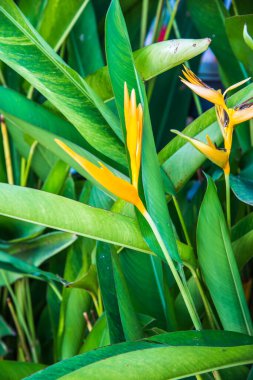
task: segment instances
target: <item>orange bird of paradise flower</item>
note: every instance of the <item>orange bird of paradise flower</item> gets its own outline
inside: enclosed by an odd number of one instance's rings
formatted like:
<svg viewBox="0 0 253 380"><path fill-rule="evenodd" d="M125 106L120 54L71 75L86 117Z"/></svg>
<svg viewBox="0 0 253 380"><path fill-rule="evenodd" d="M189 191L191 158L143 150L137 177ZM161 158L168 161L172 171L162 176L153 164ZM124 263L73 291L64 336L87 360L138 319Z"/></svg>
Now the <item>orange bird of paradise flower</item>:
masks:
<svg viewBox="0 0 253 380"><path fill-rule="evenodd" d="M99 167L74 151L63 142L55 138L55 142L70 156L91 176L101 185L116 196L136 206L144 216L146 212L145 206L139 196L138 189L138 182L141 163L142 143L143 117L143 113L142 104L136 105L136 97L135 90L133 89L129 98L128 88L125 82L124 89L124 111L127 140L127 148L129 153L131 170L131 183L130 183L123 179L118 177L102 163L98 161Z"/></svg>
<svg viewBox="0 0 253 380"><path fill-rule="evenodd" d="M189 137L178 131L172 129L172 131L187 140L210 160L223 169L227 176L230 172L229 158L231 150L232 144L233 133L235 125L250 119L253 117L253 97L233 108L227 106L225 97L228 92L240 86L252 78L248 78L233 85L227 88L223 94L220 90L216 90L208 86L189 69L184 66L183 74L185 78L181 78L182 82L198 95L211 102L215 105L216 112L218 123L220 127L224 142L224 148L220 149L213 143L208 135L206 136L207 144L204 143L196 139Z"/></svg>

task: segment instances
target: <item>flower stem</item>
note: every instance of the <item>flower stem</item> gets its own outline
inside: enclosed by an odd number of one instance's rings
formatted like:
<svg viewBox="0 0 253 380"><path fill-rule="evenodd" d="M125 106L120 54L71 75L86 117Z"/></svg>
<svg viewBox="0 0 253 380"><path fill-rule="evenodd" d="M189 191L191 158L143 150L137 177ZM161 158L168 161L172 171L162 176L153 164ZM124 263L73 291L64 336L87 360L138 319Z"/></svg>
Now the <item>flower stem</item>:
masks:
<svg viewBox="0 0 253 380"><path fill-rule="evenodd" d="M141 26L140 44L140 47L143 47L145 42L146 33L147 29L148 12L149 4L149 0L143 0L142 5L142 9Z"/></svg>
<svg viewBox="0 0 253 380"><path fill-rule="evenodd" d="M230 199L230 183L229 174L226 174L225 172L225 176L226 194L226 204L227 220L227 224L230 231L231 228L231 216Z"/></svg>
<svg viewBox="0 0 253 380"><path fill-rule="evenodd" d="M200 320L195 308L189 292L185 284L182 280L168 251L158 230L153 220L147 211L144 214L145 219L146 219L150 226L162 250L166 260L174 277L179 289L181 293L193 323L196 330L201 330L202 328Z"/></svg>
<svg viewBox="0 0 253 380"><path fill-rule="evenodd" d="M178 215L178 217L180 221L181 225L186 241L189 246L191 246L191 242L188 233L183 217L182 213L177 200L175 196L172 196L173 201Z"/></svg>
<svg viewBox="0 0 253 380"><path fill-rule="evenodd" d="M1 115L0 117L1 129L3 141L4 154L5 158L6 169L7 175L8 183L12 185L14 184L14 180L13 173L11 157L9 141L7 129L3 116Z"/></svg>

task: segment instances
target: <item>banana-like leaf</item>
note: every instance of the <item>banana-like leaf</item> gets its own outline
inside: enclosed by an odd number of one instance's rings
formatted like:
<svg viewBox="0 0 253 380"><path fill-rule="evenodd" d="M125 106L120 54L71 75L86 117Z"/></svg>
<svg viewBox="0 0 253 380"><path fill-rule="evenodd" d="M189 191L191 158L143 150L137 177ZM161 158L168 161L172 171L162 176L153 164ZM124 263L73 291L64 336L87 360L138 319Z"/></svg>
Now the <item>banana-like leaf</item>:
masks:
<svg viewBox="0 0 253 380"><path fill-rule="evenodd" d="M200 54L206 50L210 43L210 39L206 38L204 39L182 39L165 41L153 44L140 49L134 52L133 55L135 66L143 80L149 80L166 71ZM114 96L109 74L108 67L106 66L84 78L94 91L105 101L112 99Z"/></svg>
<svg viewBox="0 0 253 380"><path fill-rule="evenodd" d="M131 248L146 253L152 254L142 237L138 224L134 218L128 217L101 209L85 205L64 197L38 190L5 184L0 184L0 215L4 215L9 217L14 218L80 235L122 246ZM184 243L177 242L180 251L183 255L185 251L179 247L185 247ZM188 256L188 249L185 254Z"/></svg>
<svg viewBox="0 0 253 380"><path fill-rule="evenodd" d="M89 74L93 73L100 68L104 66L104 62L102 50L100 44L98 32L96 16L94 10L91 0L87 5L70 33L70 37L68 41L68 62L71 67L73 67L83 78ZM103 85L101 82L101 89Z"/></svg>
<svg viewBox="0 0 253 380"><path fill-rule="evenodd" d="M46 4L43 14L39 24L38 31L39 33L55 51L57 51L68 35L84 9L88 5L88 0L77 0L73 1L65 0L57 1L59 0L49 0Z"/></svg>
<svg viewBox="0 0 253 380"><path fill-rule="evenodd" d="M253 346L252 341L252 337L234 333L221 331L201 331L203 332L194 331L180 332L163 334L143 341L119 344L98 349L72 358L63 362L58 363L28 378L30 380L76 380L84 377L88 379L119 380L127 378L132 379L137 378L140 380L150 379L155 380L164 380L184 378L194 375L207 372L218 369L225 368L253 362L252 353Z"/></svg>
<svg viewBox="0 0 253 380"><path fill-rule="evenodd" d="M9 380L21 380L28 376L45 368L45 365L41 364L26 362L22 362L7 360L1 360L0 365L0 371L2 379Z"/></svg>
<svg viewBox="0 0 253 380"><path fill-rule="evenodd" d="M236 197L241 200L241 201L250 205L253 206L253 180L248 179L243 177L231 175L230 177L231 187Z"/></svg>
<svg viewBox="0 0 253 380"><path fill-rule="evenodd" d="M197 242L199 262L203 275L220 318L224 329L248 334L252 334L252 323L244 293L238 269L232 247L228 230L222 209L217 194L214 183L210 177L208 177L208 184L205 196L200 210L197 231Z"/></svg>
<svg viewBox="0 0 253 380"><path fill-rule="evenodd" d="M248 33L252 36L253 28L253 15L243 15L230 17L226 18L225 23L226 30L229 41L235 55L238 59L238 61L242 62L250 76L253 74L252 65L251 63L253 58L253 53L251 48L247 45L242 37L244 30L244 25L247 24Z"/></svg>
<svg viewBox="0 0 253 380"><path fill-rule="evenodd" d="M115 134L121 135L117 118L79 75L65 64L63 60L49 47L36 31L28 22L19 9L12 0L2 0L0 7L0 58L26 79L54 105L55 105L78 130L85 139L98 151L109 157L113 157L115 162L125 163L125 155L124 148Z"/></svg>

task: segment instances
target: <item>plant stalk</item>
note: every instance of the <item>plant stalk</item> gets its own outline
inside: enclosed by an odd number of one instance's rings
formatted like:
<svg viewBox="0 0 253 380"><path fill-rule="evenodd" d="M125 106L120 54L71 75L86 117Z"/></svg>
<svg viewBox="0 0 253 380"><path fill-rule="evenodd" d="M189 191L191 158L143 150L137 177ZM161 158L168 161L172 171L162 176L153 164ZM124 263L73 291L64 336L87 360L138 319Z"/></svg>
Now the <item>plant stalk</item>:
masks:
<svg viewBox="0 0 253 380"><path fill-rule="evenodd" d="M149 0L143 0L142 4L142 8L141 25L140 42L140 47L142 47L144 46L147 29L147 20L148 16Z"/></svg>
<svg viewBox="0 0 253 380"><path fill-rule="evenodd" d="M179 289L181 293L187 308L190 315L193 323L196 330L201 330L202 328L200 320L195 308L189 292L187 288L186 289L185 281L182 281L182 280L176 268L172 259L169 254L161 236L153 220L147 211L144 214L145 219L146 219L150 226L162 250L166 260L174 277Z"/></svg>
<svg viewBox="0 0 253 380"><path fill-rule="evenodd" d="M175 196L173 194L172 198L174 203L175 208L177 212L178 217L181 224L181 225L185 238L186 241L189 246L192 246L191 243L186 226L184 220L181 210L179 206L179 204Z"/></svg>
<svg viewBox="0 0 253 380"><path fill-rule="evenodd" d="M231 229L231 213L230 190L230 181L229 174L226 174L225 172L225 176L226 194L226 206L227 220L227 224L230 231Z"/></svg>
<svg viewBox="0 0 253 380"><path fill-rule="evenodd" d="M3 146L5 159L6 169L8 182L11 186L12 185L14 184L14 180L13 173L11 157L9 141L7 128L4 119L5 118L1 115L0 117L1 129L3 140Z"/></svg>

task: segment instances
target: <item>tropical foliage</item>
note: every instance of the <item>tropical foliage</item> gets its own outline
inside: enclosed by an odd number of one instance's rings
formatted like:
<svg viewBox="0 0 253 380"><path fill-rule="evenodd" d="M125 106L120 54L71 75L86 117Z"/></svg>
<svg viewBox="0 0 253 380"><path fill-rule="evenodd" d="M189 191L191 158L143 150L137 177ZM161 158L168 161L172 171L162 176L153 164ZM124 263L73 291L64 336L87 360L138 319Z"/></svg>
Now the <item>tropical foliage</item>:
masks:
<svg viewBox="0 0 253 380"><path fill-rule="evenodd" d="M221 0L177 0L173 1L133 0L60 0L0 0L0 120L1 128L0 151L0 358L1 380L149 379L154 380L183 379L253 380L252 270L253 242L253 84L249 82L253 71L253 4L234 0L226 8ZM204 65L209 54L219 71L216 83L202 77L211 70Z"/></svg>

